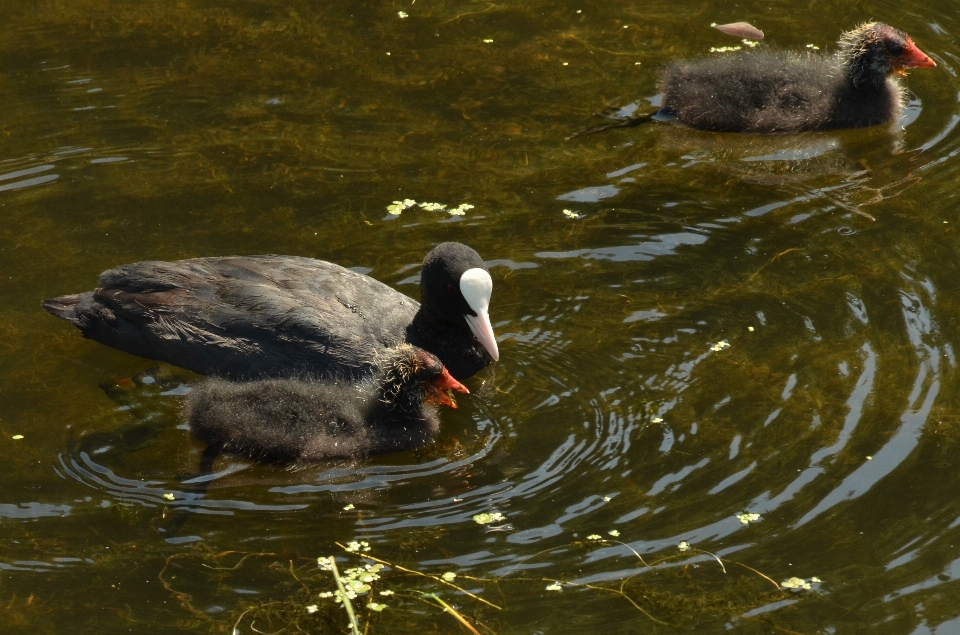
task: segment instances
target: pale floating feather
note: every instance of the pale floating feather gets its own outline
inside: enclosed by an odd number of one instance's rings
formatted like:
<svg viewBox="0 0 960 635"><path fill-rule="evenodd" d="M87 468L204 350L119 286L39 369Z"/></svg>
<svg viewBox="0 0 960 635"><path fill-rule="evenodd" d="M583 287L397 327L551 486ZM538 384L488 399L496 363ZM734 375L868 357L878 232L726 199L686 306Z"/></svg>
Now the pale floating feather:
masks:
<svg viewBox="0 0 960 635"><path fill-rule="evenodd" d="M752 25L746 22L737 22L721 25L713 24L711 26L724 33L738 38L758 41L764 39L764 33Z"/></svg>

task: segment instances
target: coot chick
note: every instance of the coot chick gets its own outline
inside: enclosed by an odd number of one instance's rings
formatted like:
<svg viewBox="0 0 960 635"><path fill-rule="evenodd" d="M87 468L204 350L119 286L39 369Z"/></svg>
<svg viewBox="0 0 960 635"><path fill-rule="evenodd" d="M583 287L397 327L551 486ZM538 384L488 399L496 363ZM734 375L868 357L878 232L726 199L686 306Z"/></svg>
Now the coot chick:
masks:
<svg viewBox="0 0 960 635"><path fill-rule="evenodd" d="M164 361L201 374L240 379L301 376L357 378L371 375L376 359L387 349L405 342L434 353L455 377L465 380L500 357L488 312L493 283L478 253L464 244L450 242L438 244L424 259L420 282L422 305L376 280L329 262L299 257L273 255L202 258L171 262L143 261L103 272L95 291L45 300L42 306L52 314L76 325L86 337L134 355Z"/></svg>
<svg viewBox="0 0 960 635"><path fill-rule="evenodd" d="M691 127L711 131L782 133L872 126L895 120L904 105L904 90L897 77L911 68L936 66L935 62L920 50L905 32L885 24L871 21L841 35L837 52L832 56L807 53L756 51L701 60L672 62L664 71L660 89L663 94L663 106L658 115L672 117Z"/></svg>
<svg viewBox="0 0 960 635"><path fill-rule="evenodd" d="M456 390L467 394L467 389L450 375L436 356L408 344L387 351L374 378L360 383L327 380L273 379L239 383L218 379L208 379L188 395L186 405L187 418L192 433L217 453L225 452L263 461L304 463L336 458L348 458L415 449L432 440L439 428L439 417L434 402L457 407L446 391Z"/></svg>

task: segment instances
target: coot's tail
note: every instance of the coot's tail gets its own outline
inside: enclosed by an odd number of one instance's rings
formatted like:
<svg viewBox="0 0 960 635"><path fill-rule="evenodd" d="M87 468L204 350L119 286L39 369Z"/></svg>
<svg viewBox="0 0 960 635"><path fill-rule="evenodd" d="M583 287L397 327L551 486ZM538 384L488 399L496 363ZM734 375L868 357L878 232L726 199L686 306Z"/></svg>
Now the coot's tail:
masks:
<svg viewBox="0 0 960 635"><path fill-rule="evenodd" d="M43 300L42 305L45 310L51 314L79 326L81 325L81 320L77 310L80 303L87 295L92 297L92 293L67 295L51 299Z"/></svg>

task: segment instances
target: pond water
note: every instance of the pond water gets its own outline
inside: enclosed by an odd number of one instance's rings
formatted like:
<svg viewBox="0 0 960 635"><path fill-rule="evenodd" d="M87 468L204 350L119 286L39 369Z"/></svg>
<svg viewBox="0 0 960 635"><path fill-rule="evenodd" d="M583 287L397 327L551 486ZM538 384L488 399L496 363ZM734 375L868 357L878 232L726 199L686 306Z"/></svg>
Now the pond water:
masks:
<svg viewBox="0 0 960 635"><path fill-rule="evenodd" d="M7 633L347 632L347 614L327 596L335 584L316 558L335 554L340 571L370 562L337 546L365 540L372 556L388 562L370 593L353 601L367 633L614 633L960 633L960 381L955 350L960 340L960 212L958 208L960 23L953 3L833 2L508 2L425 0L410 2L8 0L2 3L0 153L0 556ZM311 256L353 267L417 298L419 262L432 245L445 240L465 241L486 259L495 283L491 312L503 359L467 383L473 394L445 413L440 438L420 452L293 470L223 457L206 491L189 483L203 447L185 430L180 407L196 375L103 347L41 311L40 299L91 289L102 270L136 260L265 253ZM909 107L895 127L771 138L702 133L659 122L565 140L609 108L644 112L656 101L658 69L668 60L738 43L708 25L747 19L765 31L770 46L831 51L840 32L872 17L905 29L939 66L909 75ZM405 199L473 206L462 217L413 207L394 217L386 206ZM480 526L473 516L499 512L503 520ZM810 583L810 589L781 588L793 576Z"/></svg>

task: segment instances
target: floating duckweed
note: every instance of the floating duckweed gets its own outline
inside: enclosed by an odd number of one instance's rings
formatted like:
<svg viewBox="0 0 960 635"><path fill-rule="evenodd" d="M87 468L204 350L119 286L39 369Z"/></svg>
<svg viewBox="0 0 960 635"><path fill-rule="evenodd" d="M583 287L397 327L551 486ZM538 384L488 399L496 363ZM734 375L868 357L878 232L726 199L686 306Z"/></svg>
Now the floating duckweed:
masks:
<svg viewBox="0 0 960 635"><path fill-rule="evenodd" d="M408 15L406 12L402 11L398 11L398 15L400 19L404 19L408 17Z"/></svg>
<svg viewBox="0 0 960 635"><path fill-rule="evenodd" d="M352 553L356 553L360 551L370 551L370 547L368 542L364 541L352 541L345 546L345 550Z"/></svg>
<svg viewBox="0 0 960 635"><path fill-rule="evenodd" d="M427 211L445 211L452 215L460 216L464 215L466 211L475 207L474 205L463 203L456 207L448 209L446 204L434 202L423 202L419 203L413 199L405 199L401 201L395 201L390 205L387 206L388 213L394 215L399 215L405 210L417 206Z"/></svg>
<svg viewBox="0 0 960 635"><path fill-rule="evenodd" d="M344 512L345 511L353 510L355 508L353 504L349 504L343 507Z"/></svg>
<svg viewBox="0 0 960 635"><path fill-rule="evenodd" d="M663 419L660 417L656 417L651 420L651 423L658 424L663 422Z"/></svg>
<svg viewBox="0 0 960 635"><path fill-rule="evenodd" d="M379 595L384 596L390 596L394 594L394 591L390 590L384 590L379 592Z"/></svg>
<svg viewBox="0 0 960 635"><path fill-rule="evenodd" d="M545 587L545 590L552 591L562 591L562 587L559 582L553 582L555 583L549 585Z"/></svg>
<svg viewBox="0 0 960 635"><path fill-rule="evenodd" d="M789 579L781 582L781 587L789 589L796 589L811 590L811 583L808 582L801 578L796 577L792 577Z"/></svg>
<svg viewBox="0 0 960 635"><path fill-rule="evenodd" d="M312 614L318 611L318 605L310 605L305 607L306 610L308 614Z"/></svg>
<svg viewBox="0 0 960 635"><path fill-rule="evenodd" d="M613 499L609 496L604 496L603 499L604 502L608 502L612 500Z"/></svg>
<svg viewBox="0 0 960 635"><path fill-rule="evenodd" d="M20 440L24 438L24 436L20 434L15 434L17 435L13 435L12 438L14 440Z"/></svg>
<svg viewBox="0 0 960 635"><path fill-rule="evenodd" d="M604 539L598 534L591 534L586 537L587 540L598 541L600 541Z"/></svg>
<svg viewBox="0 0 960 635"><path fill-rule="evenodd" d="M394 201L391 205L387 206L388 213L395 215L400 215L405 210L417 204L416 200L410 199L405 199L402 201Z"/></svg>
<svg viewBox="0 0 960 635"><path fill-rule="evenodd" d="M813 44L806 44L806 48L808 48L814 50L819 50L819 46L817 46Z"/></svg>
<svg viewBox="0 0 960 635"><path fill-rule="evenodd" d="M689 544L685 541L681 541L678 545L678 547L681 552L685 552L689 550L691 548Z"/></svg>
<svg viewBox="0 0 960 635"><path fill-rule="evenodd" d="M323 598L328 598L333 597L334 594L331 592L322 592L318 594L318 597Z"/></svg>
<svg viewBox="0 0 960 635"><path fill-rule="evenodd" d="M388 606L387 605L374 602L367 603L367 608L373 611L379 612Z"/></svg>
<svg viewBox="0 0 960 635"><path fill-rule="evenodd" d="M712 47L708 50L713 53L718 53L733 52L741 50L741 46L726 46L722 47Z"/></svg>
<svg viewBox="0 0 960 635"><path fill-rule="evenodd" d="M743 39L742 42L745 45L751 48L753 48L757 46L759 44L755 41L747 39Z"/></svg>
<svg viewBox="0 0 960 635"><path fill-rule="evenodd" d="M500 512L495 512L491 513L482 513L475 515L472 517L475 522L482 525L500 521L504 519L504 515Z"/></svg>
<svg viewBox="0 0 960 635"><path fill-rule="evenodd" d="M710 346L710 350L715 352L720 351L731 346L727 340L722 340Z"/></svg>
<svg viewBox="0 0 960 635"><path fill-rule="evenodd" d="M607 533L611 536L615 537L619 537L620 536L620 532L619 531L614 529L615 530L609 530Z"/></svg>
<svg viewBox="0 0 960 635"><path fill-rule="evenodd" d="M755 330L756 329L752 326L748 326L747 329L750 332L754 332Z"/></svg>
<svg viewBox="0 0 960 635"><path fill-rule="evenodd" d="M169 501L171 501L175 500L175 495L171 493L165 493L164 495L163 493L163 498Z"/></svg>
<svg viewBox="0 0 960 635"><path fill-rule="evenodd" d="M467 210L473 209L476 206L469 204L463 203L457 207L449 210L448 211L449 214L459 216L463 216Z"/></svg>
<svg viewBox="0 0 960 635"><path fill-rule="evenodd" d="M332 557L324 557L322 556L317 558L317 562L321 569L325 571L332 571L334 562Z"/></svg>
<svg viewBox="0 0 960 635"><path fill-rule="evenodd" d="M823 581L818 577L815 576L810 578L810 582L813 583L820 583Z"/></svg>
<svg viewBox="0 0 960 635"><path fill-rule="evenodd" d="M738 518L742 524L748 524L760 520L761 515L757 513L739 513L741 514L736 514L736 518Z"/></svg>
<svg viewBox="0 0 960 635"><path fill-rule="evenodd" d="M454 572L444 572L441 577L444 581L451 582L456 578L456 573Z"/></svg>
<svg viewBox="0 0 960 635"><path fill-rule="evenodd" d="M483 42L486 43L493 43L494 41L495 40L491 39L487 38L489 39L483 39Z"/></svg>
<svg viewBox="0 0 960 635"><path fill-rule="evenodd" d="M578 219L582 217L583 216L578 213L568 209L561 210L564 215L571 219Z"/></svg>

